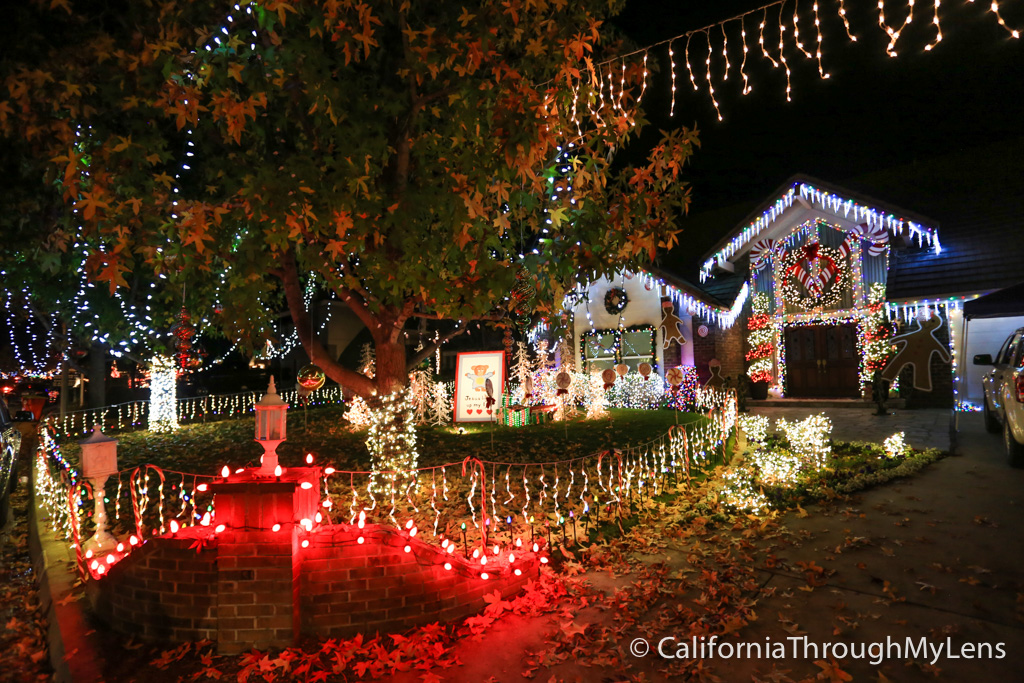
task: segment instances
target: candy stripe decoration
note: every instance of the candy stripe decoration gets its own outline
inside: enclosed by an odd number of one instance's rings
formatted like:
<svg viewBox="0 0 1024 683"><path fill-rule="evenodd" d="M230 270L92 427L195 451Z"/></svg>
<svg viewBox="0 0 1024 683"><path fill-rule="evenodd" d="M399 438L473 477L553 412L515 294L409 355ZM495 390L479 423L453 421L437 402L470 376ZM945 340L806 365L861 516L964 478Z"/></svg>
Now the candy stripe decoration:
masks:
<svg viewBox="0 0 1024 683"><path fill-rule="evenodd" d="M773 258L776 244L771 239L762 238L754 242L750 251L750 263L753 270L758 271L769 265Z"/></svg>
<svg viewBox="0 0 1024 683"><path fill-rule="evenodd" d="M863 223L858 225L851 231L851 235L855 236L868 242L867 253L872 256L878 256L884 254L888 247L889 241L889 236L887 231L884 226L877 224L870 225Z"/></svg>

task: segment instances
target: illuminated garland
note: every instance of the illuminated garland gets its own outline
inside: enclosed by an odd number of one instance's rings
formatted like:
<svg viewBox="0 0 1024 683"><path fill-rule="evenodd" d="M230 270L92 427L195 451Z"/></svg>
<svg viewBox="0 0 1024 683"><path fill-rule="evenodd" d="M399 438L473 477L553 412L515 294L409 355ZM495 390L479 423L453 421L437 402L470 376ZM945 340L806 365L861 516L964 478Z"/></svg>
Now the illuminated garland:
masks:
<svg viewBox="0 0 1024 683"><path fill-rule="evenodd" d="M781 275L781 294L784 302L806 309L829 308L840 302L849 273L845 258L839 250L813 242L787 252L780 265ZM807 262L807 269L802 265Z"/></svg>
<svg viewBox="0 0 1024 683"><path fill-rule="evenodd" d="M870 284L869 303L861 337L861 343L863 354L861 380L862 384L870 384L873 380L875 372L884 368L890 358L892 350L891 339L893 331L886 314L885 305L885 285L881 283Z"/></svg>
<svg viewBox="0 0 1024 683"><path fill-rule="evenodd" d="M761 293L753 298L753 314L748 321L749 336L748 341L751 350L745 355L746 361L752 361L746 372L753 382L774 382L773 366L774 343L774 335L769 314L769 302L767 294Z"/></svg>
<svg viewBox="0 0 1024 683"><path fill-rule="evenodd" d="M899 235L906 232L912 241L916 239L919 244L928 243L938 254L941 250L937 231L905 218L894 215L814 187L806 183L798 182L785 192L754 221L737 232L728 242L701 265L700 278L702 282L712 277L716 265L724 262L735 255L769 228L792 206L798 197L803 200L852 221L866 223L869 230L883 230Z"/></svg>
<svg viewBox="0 0 1024 683"><path fill-rule="evenodd" d="M668 433L642 444L558 462L517 464L467 459L461 468L455 463L405 471L341 472L325 466L322 510L316 517L273 527L301 526L300 535L309 535L332 523L330 513L336 501L350 500L347 523L359 534L369 533L371 515L389 522L407 536L407 553L418 528L431 529L442 551L453 555L457 550L472 564L502 566L506 555L525 553L552 542L575 543L593 526L637 512L684 479L688 482L694 469L721 462L726 441L735 426L738 414L734 394L706 393L716 401L704 419L671 428ZM102 577L112 565L145 542L146 535L178 536L213 538L227 527L217 523L209 482L213 477L168 471L148 465L118 473L118 494L112 526L125 540L107 557L79 556L80 565L95 579ZM71 519L71 539L81 537L78 519L88 489L63 483L51 495L55 511L61 503ZM64 462L65 474L48 480L74 482L78 477L62 458L56 444L43 435L36 468L49 469L52 462ZM412 414L406 396L399 394L383 400L384 424L394 424L393 416ZM457 529L456 515L466 509L477 525L480 542L468 543L466 525L450 539L438 529ZM394 438L401 451L408 451L400 433ZM221 477L230 476L231 468L223 467ZM311 536L299 545L308 548ZM120 504L127 495L132 505ZM357 485L356 476L368 483Z"/></svg>

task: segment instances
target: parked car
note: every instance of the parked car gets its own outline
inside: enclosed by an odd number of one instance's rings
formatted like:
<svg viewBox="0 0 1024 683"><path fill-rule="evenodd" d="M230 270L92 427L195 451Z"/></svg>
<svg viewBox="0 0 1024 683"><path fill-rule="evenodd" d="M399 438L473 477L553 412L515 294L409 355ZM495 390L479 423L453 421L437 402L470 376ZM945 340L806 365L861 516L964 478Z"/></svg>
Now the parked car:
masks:
<svg viewBox="0 0 1024 683"><path fill-rule="evenodd" d="M1002 432L1006 451L1012 465L1018 467L1024 466L1024 328L1020 328L1008 337L994 358L988 354L977 354L973 360L975 365L993 366L983 377L984 395L984 422L987 430L994 433Z"/></svg>
<svg viewBox="0 0 1024 683"><path fill-rule="evenodd" d="M20 411L12 418L4 398L0 398L0 528L5 528L9 521L9 496L14 490L18 481L17 472L17 459L21 443L21 434L14 422L30 421L34 419L32 413L25 411Z"/></svg>

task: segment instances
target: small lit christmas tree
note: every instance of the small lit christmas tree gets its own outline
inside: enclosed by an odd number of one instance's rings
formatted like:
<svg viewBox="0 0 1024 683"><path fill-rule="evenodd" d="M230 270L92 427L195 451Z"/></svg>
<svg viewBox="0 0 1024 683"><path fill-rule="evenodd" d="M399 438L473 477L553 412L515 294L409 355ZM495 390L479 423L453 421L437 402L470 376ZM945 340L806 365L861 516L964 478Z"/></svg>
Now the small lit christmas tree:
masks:
<svg viewBox="0 0 1024 683"><path fill-rule="evenodd" d="M606 406L607 397L604 388L604 382L599 373L595 372L590 375L589 380L589 395L586 402L587 407L587 411L586 415L587 419L600 419L606 417L607 413Z"/></svg>
<svg viewBox="0 0 1024 683"><path fill-rule="evenodd" d="M517 383L518 387L517 401L521 403L525 403L527 399L524 395L527 382L527 378L531 375L532 364L529 356L527 344L524 342L518 342L512 365L512 375Z"/></svg>
<svg viewBox="0 0 1024 683"><path fill-rule="evenodd" d="M419 425L423 425L427 424L429 419L428 415L431 404L432 394L432 384L430 376L428 372L424 370L415 370L410 375L409 380L409 393L415 416L415 423Z"/></svg>
<svg viewBox="0 0 1024 683"><path fill-rule="evenodd" d="M868 314L862 324L862 342L864 359L861 382L868 385L872 383L875 371L884 368L890 357L892 349L891 338L893 334L893 327L887 316L885 306L885 285L881 283L872 283L869 290L868 305Z"/></svg>
<svg viewBox="0 0 1024 683"><path fill-rule="evenodd" d="M351 425L358 429L368 426L370 421L370 415L368 406L363 398L359 396L356 396L351 400L349 408L344 417L349 421Z"/></svg>
<svg viewBox="0 0 1024 683"><path fill-rule="evenodd" d="M367 343L362 346L361 351L361 355L359 363L359 372L372 379L375 375L375 352L373 346Z"/></svg>
<svg viewBox="0 0 1024 683"><path fill-rule="evenodd" d="M745 357L750 363L747 372L752 382L765 382L772 383L774 379L773 369L774 333L770 323L768 294L760 293L753 300L753 313L748 322L749 335L748 340L750 348Z"/></svg>
<svg viewBox="0 0 1024 683"><path fill-rule="evenodd" d="M445 383L441 382L434 382L433 384L429 414L430 425L441 426L448 424L451 418L450 411L450 405L447 387Z"/></svg>

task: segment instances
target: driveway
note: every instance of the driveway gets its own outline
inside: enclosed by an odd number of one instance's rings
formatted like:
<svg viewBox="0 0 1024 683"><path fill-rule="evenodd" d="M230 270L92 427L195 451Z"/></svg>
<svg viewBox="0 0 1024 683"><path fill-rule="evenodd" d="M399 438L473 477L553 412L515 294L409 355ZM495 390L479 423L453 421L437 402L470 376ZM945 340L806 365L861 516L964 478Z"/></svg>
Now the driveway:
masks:
<svg viewBox="0 0 1024 683"><path fill-rule="evenodd" d="M780 643L785 650L783 658L707 656L694 678L719 681L822 680L919 681L1018 680L1024 664L1024 509L1024 472L1007 466L999 438L984 431L980 414L960 415L960 455L945 458L909 479L896 481L845 499L784 514L781 521L787 532L761 544L761 552L750 553L761 585L769 592L756 604L756 620L722 640L732 643ZM476 638L454 645L464 666L437 673L445 680L523 681L524 672L544 661L568 619L606 633L615 623L608 610L569 606L556 617L506 618ZM601 643L592 639L572 657L529 674L543 680L679 680L657 652L658 640L676 635L683 625L666 620L656 607L637 614L637 628L619 632L614 648L621 664L597 664ZM904 431L910 445L948 448L949 411L902 411L890 417L876 417L864 409L827 409L837 439L879 441L896 431ZM587 572L589 583L607 596L645 581L636 564L633 572L613 577L604 572ZM687 554L670 548L653 556L633 555L651 566L667 565L669 574L689 571ZM868 648L871 643L885 644L882 657L854 658L835 659L824 652L825 643ZM629 653L630 640L642 633L652 649L642 660ZM768 408L755 411L772 417L803 418L807 409ZM663 605L692 604L699 596L666 594ZM915 648L924 645L944 648L940 655L906 652L907 640ZM993 657L965 659L963 654L989 655ZM774 555L769 569L764 557Z"/></svg>

